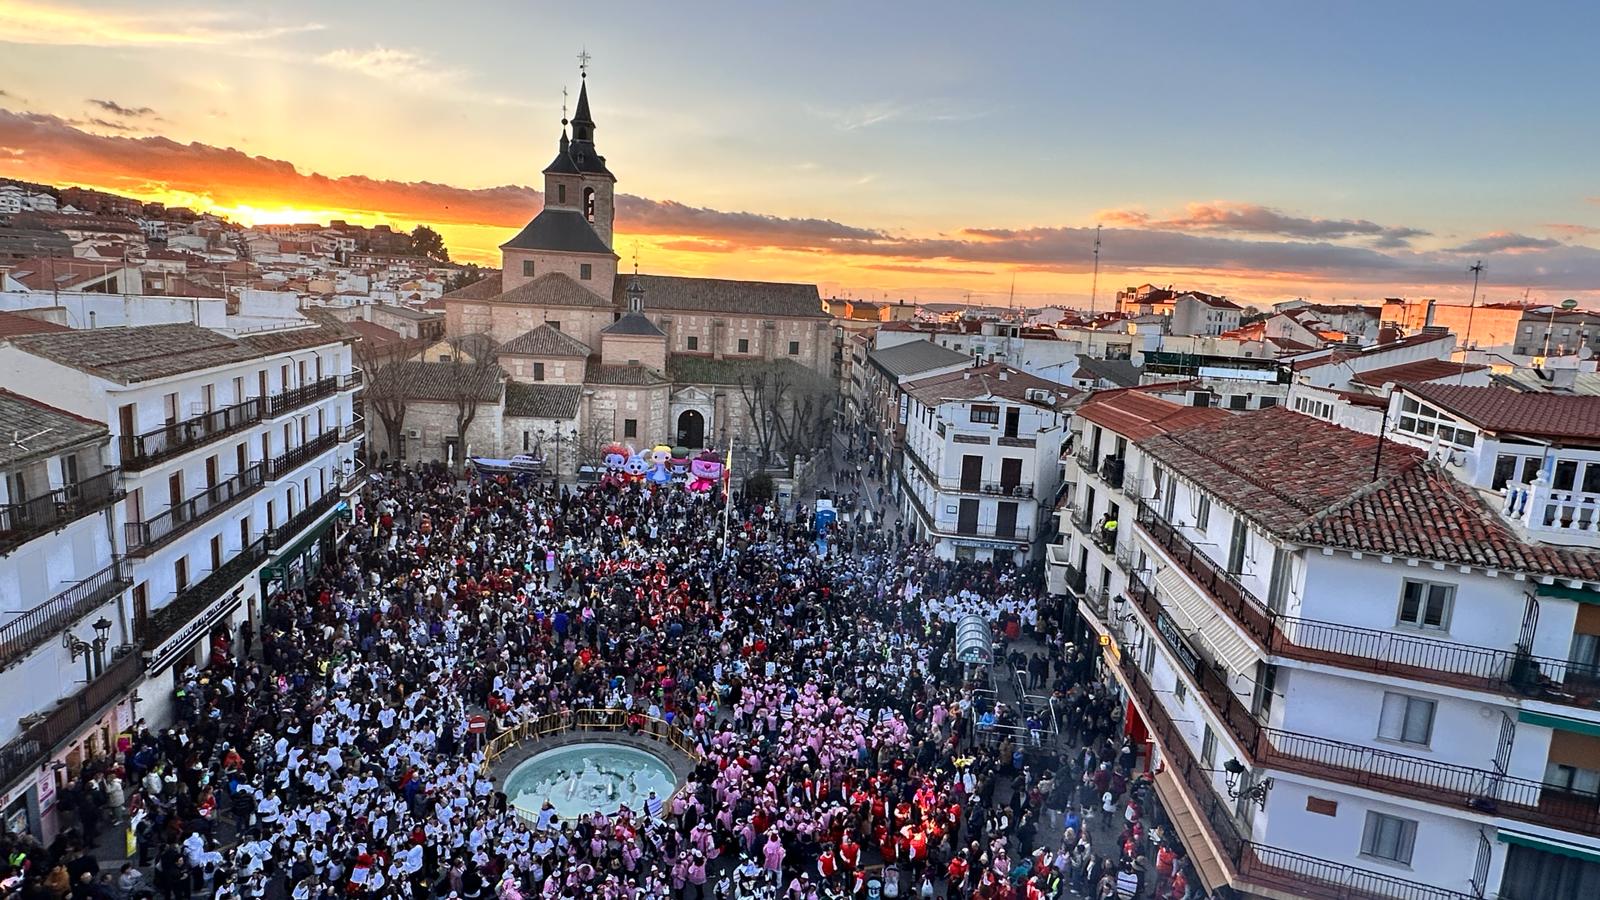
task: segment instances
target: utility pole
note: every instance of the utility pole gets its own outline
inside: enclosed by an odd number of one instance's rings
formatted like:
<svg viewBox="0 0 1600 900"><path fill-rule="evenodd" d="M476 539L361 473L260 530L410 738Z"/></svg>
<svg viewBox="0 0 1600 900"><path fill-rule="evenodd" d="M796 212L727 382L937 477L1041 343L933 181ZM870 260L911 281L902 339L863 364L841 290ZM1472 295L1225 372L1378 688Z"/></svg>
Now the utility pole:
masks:
<svg viewBox="0 0 1600 900"><path fill-rule="evenodd" d="M1470 346L1470 339L1474 312L1480 277L1484 267L1480 259L1473 265L1469 267L1469 271L1474 275L1474 280L1465 335L1463 341L1461 370L1458 376L1458 380L1464 380L1467 362L1467 351Z"/></svg>
<svg viewBox="0 0 1600 900"><path fill-rule="evenodd" d="M1091 302L1089 310L1091 319L1094 317L1097 300L1098 273L1101 242L1101 230L1102 226L1097 224L1093 252L1093 275L1091 293Z"/></svg>

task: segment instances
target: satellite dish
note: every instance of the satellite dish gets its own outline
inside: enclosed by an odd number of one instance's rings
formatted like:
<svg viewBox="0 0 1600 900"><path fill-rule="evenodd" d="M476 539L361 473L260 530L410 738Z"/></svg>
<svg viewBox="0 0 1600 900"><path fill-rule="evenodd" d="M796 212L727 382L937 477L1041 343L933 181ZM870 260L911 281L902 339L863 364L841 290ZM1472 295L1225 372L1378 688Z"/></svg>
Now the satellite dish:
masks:
<svg viewBox="0 0 1600 900"><path fill-rule="evenodd" d="M1578 351L1578 358L1586 360L1592 358L1594 354L1594 350L1589 345L1582 345Z"/></svg>
<svg viewBox="0 0 1600 900"><path fill-rule="evenodd" d="M1559 307L1564 310L1572 310L1578 306L1578 301L1573 298L1569 298L1562 301Z"/></svg>

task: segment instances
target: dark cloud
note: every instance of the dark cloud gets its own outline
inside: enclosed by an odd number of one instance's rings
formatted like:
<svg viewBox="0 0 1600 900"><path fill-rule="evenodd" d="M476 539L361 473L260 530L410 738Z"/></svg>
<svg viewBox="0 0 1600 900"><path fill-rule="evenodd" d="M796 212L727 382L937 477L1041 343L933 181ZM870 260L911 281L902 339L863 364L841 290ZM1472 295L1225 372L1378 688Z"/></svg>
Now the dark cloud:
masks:
<svg viewBox="0 0 1600 900"><path fill-rule="evenodd" d="M109 113L126 118L133 118L156 117L155 110L149 107L126 107L111 100L90 98L87 102Z"/></svg>
<svg viewBox="0 0 1600 900"><path fill-rule="evenodd" d="M1490 233L1450 249L1454 252L1465 253L1493 253L1507 251L1544 250L1563 246L1562 242L1548 238L1540 238L1512 232L1501 231Z"/></svg>
<svg viewBox="0 0 1600 900"><path fill-rule="evenodd" d="M933 266L910 264L883 264L871 263L855 267L869 270L921 274L960 275L993 275L996 271L987 269L963 268Z"/></svg>
<svg viewBox="0 0 1600 900"><path fill-rule="evenodd" d="M1100 219L1117 224L1164 230L1222 232L1244 234L1267 234L1302 239L1331 240L1354 237L1373 238L1381 247L1407 247L1411 238L1428 235L1427 231L1418 228L1386 226L1365 219L1334 219L1298 216L1257 204L1216 201L1205 203L1189 203L1183 214L1159 219L1139 210L1109 210L1101 213Z"/></svg>

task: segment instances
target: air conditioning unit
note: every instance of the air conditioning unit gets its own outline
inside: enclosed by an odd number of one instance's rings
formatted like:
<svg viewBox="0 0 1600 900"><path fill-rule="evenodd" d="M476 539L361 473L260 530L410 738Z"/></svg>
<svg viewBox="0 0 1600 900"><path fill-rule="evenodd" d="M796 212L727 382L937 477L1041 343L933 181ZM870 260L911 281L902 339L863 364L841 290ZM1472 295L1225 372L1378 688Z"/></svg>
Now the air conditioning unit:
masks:
<svg viewBox="0 0 1600 900"><path fill-rule="evenodd" d="M409 429L407 433L408 439L414 440L418 440L422 437L420 429Z"/></svg>

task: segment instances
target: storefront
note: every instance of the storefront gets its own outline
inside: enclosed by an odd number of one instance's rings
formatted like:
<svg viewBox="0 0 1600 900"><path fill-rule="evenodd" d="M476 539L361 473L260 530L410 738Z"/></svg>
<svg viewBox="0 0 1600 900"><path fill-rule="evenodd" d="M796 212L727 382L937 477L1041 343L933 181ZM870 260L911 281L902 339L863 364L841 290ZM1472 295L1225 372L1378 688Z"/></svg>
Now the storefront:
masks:
<svg viewBox="0 0 1600 900"><path fill-rule="evenodd" d="M309 528L303 537L274 556L260 571L261 596L264 602L286 591L303 590L310 579L316 576L325 560L331 556L335 543L342 535L342 527L352 517L348 501L340 501L322 518ZM256 617L256 611L252 610L252 622Z"/></svg>

